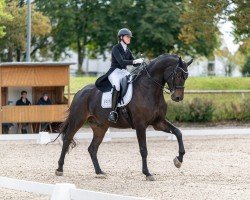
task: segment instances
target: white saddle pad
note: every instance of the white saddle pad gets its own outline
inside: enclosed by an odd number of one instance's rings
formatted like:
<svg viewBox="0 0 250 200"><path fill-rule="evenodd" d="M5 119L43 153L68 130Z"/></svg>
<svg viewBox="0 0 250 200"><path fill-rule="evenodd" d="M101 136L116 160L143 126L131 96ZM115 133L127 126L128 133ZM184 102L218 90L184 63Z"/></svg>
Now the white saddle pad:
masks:
<svg viewBox="0 0 250 200"><path fill-rule="evenodd" d="M103 93L102 95L102 99L101 104L102 108L112 108L112 89L111 91ZM132 98L133 89L132 84L131 82L128 87L128 89L124 97L123 96L123 100L119 103L118 102L118 107L126 106L131 100ZM130 78L131 80L131 77Z"/></svg>

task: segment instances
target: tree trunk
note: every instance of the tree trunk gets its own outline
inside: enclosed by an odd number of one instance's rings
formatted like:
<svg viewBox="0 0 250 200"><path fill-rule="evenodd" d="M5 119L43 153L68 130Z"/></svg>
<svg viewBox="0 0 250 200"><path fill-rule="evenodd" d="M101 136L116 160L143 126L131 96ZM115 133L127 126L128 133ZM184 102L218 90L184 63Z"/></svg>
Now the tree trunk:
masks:
<svg viewBox="0 0 250 200"><path fill-rule="evenodd" d="M16 50L17 60L17 62L20 62L21 60L21 51L18 47Z"/></svg>
<svg viewBox="0 0 250 200"><path fill-rule="evenodd" d="M80 75L83 74L84 74L84 72L82 68L83 61L84 57L84 47L85 46L81 45L80 39L78 39L77 43L78 59L78 68L76 73Z"/></svg>
<svg viewBox="0 0 250 200"><path fill-rule="evenodd" d="M13 62L13 48L11 47L9 47L8 52L8 56L7 61L9 62Z"/></svg>

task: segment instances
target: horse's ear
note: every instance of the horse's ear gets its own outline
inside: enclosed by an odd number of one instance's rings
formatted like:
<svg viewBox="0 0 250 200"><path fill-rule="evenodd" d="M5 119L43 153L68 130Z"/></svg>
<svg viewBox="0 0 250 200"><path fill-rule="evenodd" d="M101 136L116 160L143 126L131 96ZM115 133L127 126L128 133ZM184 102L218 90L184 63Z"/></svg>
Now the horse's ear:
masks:
<svg viewBox="0 0 250 200"><path fill-rule="evenodd" d="M192 59L186 63L188 67L193 61L193 59Z"/></svg>
<svg viewBox="0 0 250 200"><path fill-rule="evenodd" d="M181 67L183 64L182 58L180 56L179 59L179 63Z"/></svg>

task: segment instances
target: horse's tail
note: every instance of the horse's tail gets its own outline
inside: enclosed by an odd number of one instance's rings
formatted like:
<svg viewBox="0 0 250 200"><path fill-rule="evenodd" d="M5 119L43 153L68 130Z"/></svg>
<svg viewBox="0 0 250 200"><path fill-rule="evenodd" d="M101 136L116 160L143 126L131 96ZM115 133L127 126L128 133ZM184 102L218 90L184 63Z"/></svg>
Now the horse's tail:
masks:
<svg viewBox="0 0 250 200"><path fill-rule="evenodd" d="M59 129L59 133L57 137L52 141L46 144L54 143L62 134L62 140L64 139L69 123L69 115L67 115L67 117L65 121L60 124ZM69 112L69 111L70 110L66 111Z"/></svg>
<svg viewBox="0 0 250 200"><path fill-rule="evenodd" d="M83 125L87 118L88 114L88 100L92 90L93 90L93 85L88 85L90 86L86 86L81 90L76 93L67 112L67 116L65 120L60 126L59 130L59 134L53 142L55 141L61 136L63 141L65 140L69 142L71 147L73 147L76 145L76 141L74 140L74 136L77 131Z"/></svg>
<svg viewBox="0 0 250 200"><path fill-rule="evenodd" d="M63 122L61 124L59 128L59 134L57 138L61 135L62 135L62 140L63 140L66 134L69 124L69 115L68 113L66 120ZM69 109L67 112L69 113Z"/></svg>
<svg viewBox="0 0 250 200"><path fill-rule="evenodd" d="M46 144L54 143L61 135L62 142L66 136L68 127L69 125L69 115L70 109L68 109L67 113L68 111L68 114L66 120L60 124L59 131L59 133L57 137L52 141ZM75 139L72 139L70 142L70 148L72 149L76 146L76 142ZM69 152L69 147L68 150Z"/></svg>

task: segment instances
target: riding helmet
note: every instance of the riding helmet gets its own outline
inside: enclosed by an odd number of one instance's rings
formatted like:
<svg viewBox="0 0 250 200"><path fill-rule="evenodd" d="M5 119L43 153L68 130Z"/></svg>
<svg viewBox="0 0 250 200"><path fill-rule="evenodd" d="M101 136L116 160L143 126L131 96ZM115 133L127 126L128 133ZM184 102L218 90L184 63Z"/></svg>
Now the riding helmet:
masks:
<svg viewBox="0 0 250 200"><path fill-rule="evenodd" d="M118 38L122 37L120 36L129 35L131 37L132 37L132 33L129 29L125 28L123 28L119 30L118 34Z"/></svg>

